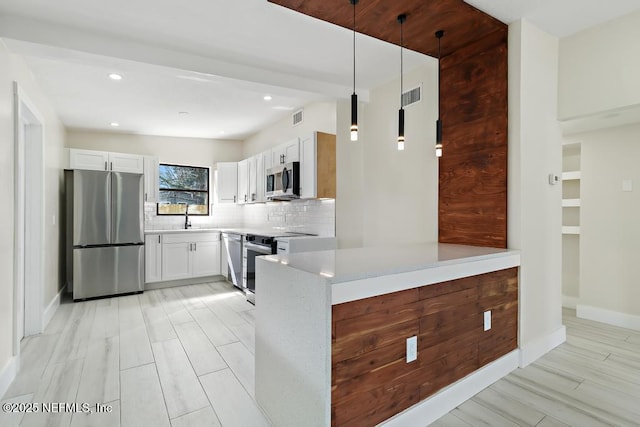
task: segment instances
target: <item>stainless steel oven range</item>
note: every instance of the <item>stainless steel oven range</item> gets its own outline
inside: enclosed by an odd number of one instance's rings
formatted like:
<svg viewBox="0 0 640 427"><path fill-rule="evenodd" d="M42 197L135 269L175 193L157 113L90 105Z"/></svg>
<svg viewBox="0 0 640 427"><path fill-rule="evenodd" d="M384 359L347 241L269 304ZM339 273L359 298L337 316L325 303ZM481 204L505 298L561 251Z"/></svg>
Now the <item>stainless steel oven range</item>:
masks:
<svg viewBox="0 0 640 427"><path fill-rule="evenodd" d="M275 254L277 251L276 240L272 237L248 234L243 247L243 285L247 298L250 303L255 304L255 286L256 282L255 277L255 257L259 256Z"/></svg>

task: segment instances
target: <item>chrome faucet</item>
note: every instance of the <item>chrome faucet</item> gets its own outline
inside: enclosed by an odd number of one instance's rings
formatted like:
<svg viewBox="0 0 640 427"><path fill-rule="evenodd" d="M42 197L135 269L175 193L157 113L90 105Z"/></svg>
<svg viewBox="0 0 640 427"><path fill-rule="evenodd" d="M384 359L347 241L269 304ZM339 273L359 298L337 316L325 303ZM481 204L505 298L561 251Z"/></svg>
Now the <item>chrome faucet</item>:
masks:
<svg viewBox="0 0 640 427"><path fill-rule="evenodd" d="M185 221L184 228L187 229L191 227L191 222L189 221L188 210L188 204L185 204Z"/></svg>

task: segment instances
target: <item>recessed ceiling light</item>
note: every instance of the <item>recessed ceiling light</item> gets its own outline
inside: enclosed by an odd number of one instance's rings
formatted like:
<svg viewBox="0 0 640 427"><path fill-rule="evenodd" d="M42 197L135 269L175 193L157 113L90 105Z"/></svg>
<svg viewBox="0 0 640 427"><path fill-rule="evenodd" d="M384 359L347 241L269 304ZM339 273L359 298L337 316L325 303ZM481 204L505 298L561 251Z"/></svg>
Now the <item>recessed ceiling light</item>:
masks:
<svg viewBox="0 0 640 427"><path fill-rule="evenodd" d="M226 131L221 130L220 132L219 130L219 134L221 134L221 135L226 133L224 132Z"/></svg>
<svg viewBox="0 0 640 427"><path fill-rule="evenodd" d="M265 95L263 99L266 101L271 101L273 99L271 95Z"/></svg>
<svg viewBox="0 0 640 427"><path fill-rule="evenodd" d="M119 125L120 124L116 122L112 122L111 121L110 126L114 127L118 127Z"/></svg>
<svg viewBox="0 0 640 427"><path fill-rule="evenodd" d="M189 112L185 111L181 111L177 113L180 115L183 116L189 115Z"/></svg>
<svg viewBox="0 0 640 427"><path fill-rule="evenodd" d="M122 80L122 75L115 73L111 73L110 75L109 73L109 78L117 81Z"/></svg>

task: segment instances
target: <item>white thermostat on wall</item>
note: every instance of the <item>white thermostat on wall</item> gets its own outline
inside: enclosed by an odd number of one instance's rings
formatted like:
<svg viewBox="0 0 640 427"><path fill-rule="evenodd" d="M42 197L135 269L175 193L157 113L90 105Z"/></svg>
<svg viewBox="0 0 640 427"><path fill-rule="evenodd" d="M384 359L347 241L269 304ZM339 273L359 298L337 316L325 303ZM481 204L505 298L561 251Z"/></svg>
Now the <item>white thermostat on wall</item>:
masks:
<svg viewBox="0 0 640 427"><path fill-rule="evenodd" d="M558 175L553 174L549 174L548 178L549 180L549 184L551 185L555 185L559 183L560 181L560 179Z"/></svg>

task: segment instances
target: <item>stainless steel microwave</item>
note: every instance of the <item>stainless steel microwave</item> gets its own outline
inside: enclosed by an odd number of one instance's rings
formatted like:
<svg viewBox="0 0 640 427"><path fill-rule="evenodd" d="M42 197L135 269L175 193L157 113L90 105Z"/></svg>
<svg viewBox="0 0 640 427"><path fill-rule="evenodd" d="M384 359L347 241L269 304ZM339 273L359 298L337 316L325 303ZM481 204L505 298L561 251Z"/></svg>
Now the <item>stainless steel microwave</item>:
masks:
<svg viewBox="0 0 640 427"><path fill-rule="evenodd" d="M291 162L283 164L268 169L266 177L266 196L268 200L290 200L300 198L300 162Z"/></svg>

